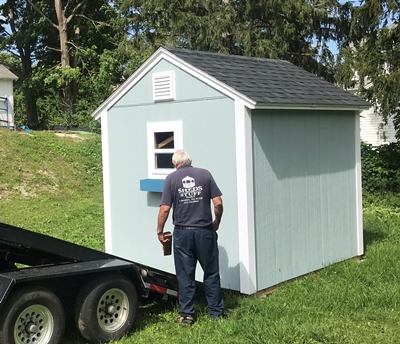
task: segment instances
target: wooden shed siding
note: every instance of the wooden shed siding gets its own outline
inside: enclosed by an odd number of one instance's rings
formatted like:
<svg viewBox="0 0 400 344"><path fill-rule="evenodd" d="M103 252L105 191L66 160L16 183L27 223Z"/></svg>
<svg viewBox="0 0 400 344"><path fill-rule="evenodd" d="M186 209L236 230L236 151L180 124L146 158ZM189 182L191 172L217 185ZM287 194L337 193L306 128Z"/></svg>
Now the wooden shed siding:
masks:
<svg viewBox="0 0 400 344"><path fill-rule="evenodd" d="M355 148L355 127L354 112L328 112L284 110L253 111L253 121L255 220L257 269L257 289L260 290L320 268L337 261L352 257L357 255L356 193Z"/></svg>
<svg viewBox="0 0 400 344"><path fill-rule="evenodd" d="M394 126L393 119L389 118L387 124L384 124L382 118L380 114L375 112L373 107L369 109L361 112L360 117L360 134L361 140L365 142L374 146L378 146L379 145L397 141L395 137L396 132Z"/></svg>
<svg viewBox="0 0 400 344"><path fill-rule="evenodd" d="M220 269L223 286L234 290L240 289L239 269L236 174L234 101L212 90L204 90L204 83L185 75L181 75L181 71L175 70L178 77L176 81L177 100L155 103L146 96L151 93L150 73L144 78L108 112L109 154L110 223L112 230L111 243L106 244L110 253L174 274L173 256L162 256L162 249L155 234L157 215L161 197L161 193L139 191L139 180L147 178L147 136L146 126L148 122L183 121L183 146L191 155L194 166L206 168L211 171L223 194L225 210L222 223L219 231ZM171 211L165 230L173 231ZM163 69L158 68L157 71L171 70L173 66L165 64ZM195 278L202 281L202 272L199 267Z"/></svg>

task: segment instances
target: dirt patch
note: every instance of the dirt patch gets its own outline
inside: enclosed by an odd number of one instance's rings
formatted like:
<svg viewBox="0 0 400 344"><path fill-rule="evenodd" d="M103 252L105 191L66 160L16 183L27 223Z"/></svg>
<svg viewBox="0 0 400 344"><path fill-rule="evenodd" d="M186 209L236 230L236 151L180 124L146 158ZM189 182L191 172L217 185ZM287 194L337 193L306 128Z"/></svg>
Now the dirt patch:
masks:
<svg viewBox="0 0 400 344"><path fill-rule="evenodd" d="M60 137L70 138L82 141L88 138L89 137L86 137L91 135L82 135L75 133L56 133L54 134Z"/></svg>

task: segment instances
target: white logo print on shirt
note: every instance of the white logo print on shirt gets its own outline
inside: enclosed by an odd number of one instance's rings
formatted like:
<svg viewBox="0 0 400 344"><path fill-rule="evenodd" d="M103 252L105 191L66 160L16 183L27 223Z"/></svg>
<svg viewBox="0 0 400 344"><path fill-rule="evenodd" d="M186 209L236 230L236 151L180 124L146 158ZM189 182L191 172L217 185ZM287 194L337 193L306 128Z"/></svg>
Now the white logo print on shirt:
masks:
<svg viewBox="0 0 400 344"><path fill-rule="evenodd" d="M187 203L196 203L203 199L201 195L203 190L202 186L196 186L195 179L191 177L187 176L186 177L182 179L182 182L183 188L179 188L178 191L180 198L180 202Z"/></svg>

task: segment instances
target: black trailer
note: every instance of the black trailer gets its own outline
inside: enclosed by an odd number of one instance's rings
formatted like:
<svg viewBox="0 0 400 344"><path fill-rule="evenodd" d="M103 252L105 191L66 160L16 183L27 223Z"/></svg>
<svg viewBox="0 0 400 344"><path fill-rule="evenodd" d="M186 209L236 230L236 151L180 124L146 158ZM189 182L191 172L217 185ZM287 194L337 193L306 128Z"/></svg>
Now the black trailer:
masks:
<svg viewBox="0 0 400 344"><path fill-rule="evenodd" d="M120 338L131 331L138 311L138 297L148 297L150 292L162 293L165 297L178 295L176 277L170 274L95 250L0 222L0 344L56 344L62 341L67 313L72 315L78 330L85 340L91 343L104 343Z"/></svg>

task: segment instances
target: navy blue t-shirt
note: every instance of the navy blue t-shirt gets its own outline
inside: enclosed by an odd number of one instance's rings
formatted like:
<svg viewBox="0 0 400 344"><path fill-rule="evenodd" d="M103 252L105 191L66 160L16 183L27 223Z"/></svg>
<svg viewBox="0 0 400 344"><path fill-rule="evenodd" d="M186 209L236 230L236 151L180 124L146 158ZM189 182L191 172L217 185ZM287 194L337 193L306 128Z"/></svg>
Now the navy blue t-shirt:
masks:
<svg viewBox="0 0 400 344"><path fill-rule="evenodd" d="M212 225L211 199L222 195L211 174L207 169L197 168L186 164L181 166L175 171L167 176L165 180L161 201L161 205L173 206L173 221L174 225L201 227L206 227Z"/></svg>

